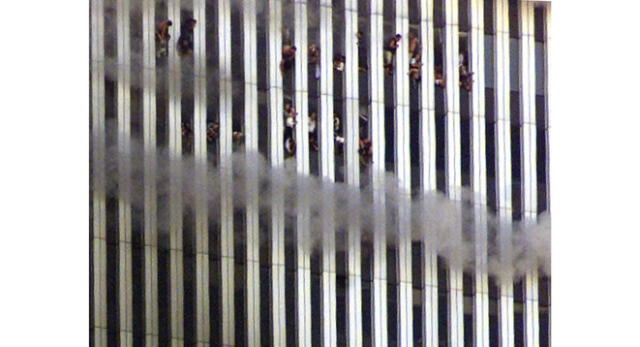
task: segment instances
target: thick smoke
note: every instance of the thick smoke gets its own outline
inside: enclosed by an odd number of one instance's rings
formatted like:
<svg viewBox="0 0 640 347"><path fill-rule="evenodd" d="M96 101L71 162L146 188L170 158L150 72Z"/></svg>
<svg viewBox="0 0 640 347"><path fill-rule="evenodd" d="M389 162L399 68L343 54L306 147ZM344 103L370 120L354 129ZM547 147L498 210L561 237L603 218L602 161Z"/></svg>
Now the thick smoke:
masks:
<svg viewBox="0 0 640 347"><path fill-rule="evenodd" d="M250 189L254 186L261 211L273 210L272 199L279 194L283 197L285 220L289 224L286 230L295 230L295 221L301 207L308 208L310 219L309 245L320 248L326 222L324 212L328 206L335 206L333 220L336 232L348 232L350 224L358 216L363 240L372 240L375 230L383 230L389 244L395 243L400 232L410 231L414 241L423 241L451 264L461 265L470 271L474 266L476 250L482 243L477 238L483 226L486 230L486 249L490 274L498 276L519 276L529 269L536 268L548 273L550 264L550 232L548 216L541 216L538 223L527 226L498 220L493 214L474 211L472 194L463 190L461 201L452 201L440 193L434 192L409 199L397 190L398 183L391 173L387 174L384 187L380 189L385 198L384 204L374 202L373 196L374 192L370 186L358 189L342 183L328 183L315 176L303 176L296 173L293 160L288 160L283 168L273 168L261 154L238 151L222 162L231 163L231 180L223 179L220 167L209 162L205 163L206 177L202 183L196 180L196 162L193 156L187 155L172 160L167 148L159 148L156 154L156 167L153 173L156 177L158 200L163 202L161 207L168 208L169 192L173 165L180 168L179 182L185 211L195 211L197 193L204 193L208 206L210 224L219 222L223 184L229 184L224 191L231 192L235 210L244 210L252 195ZM95 187L104 186L110 196L117 196L120 191L119 163L128 162L131 174L130 199L133 208L144 209L144 166L146 154L140 139L132 139L130 152L126 153L119 150L115 138L110 138L106 154L106 182L93 182ZM410 211L411 230L398 230L398 215L401 210ZM169 232L169 210L160 210L158 227L164 234ZM376 216L386 215L385 228L375 228ZM499 235L506 228L512 230L512 238L504 241ZM476 223L481 218L485 219L487 223ZM297 201L303 201L300 207Z"/></svg>

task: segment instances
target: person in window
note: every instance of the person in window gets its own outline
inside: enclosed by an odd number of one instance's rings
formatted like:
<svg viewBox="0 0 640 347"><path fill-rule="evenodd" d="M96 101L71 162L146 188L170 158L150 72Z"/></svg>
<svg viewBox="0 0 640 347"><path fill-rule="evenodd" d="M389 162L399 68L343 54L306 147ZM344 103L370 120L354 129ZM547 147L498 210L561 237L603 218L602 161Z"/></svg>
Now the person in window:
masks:
<svg viewBox="0 0 640 347"><path fill-rule="evenodd" d="M285 123L285 132L284 134L285 138L292 138L293 136L294 128L297 121L296 119L297 113L295 109L291 104L287 103L284 107Z"/></svg>
<svg viewBox="0 0 640 347"><path fill-rule="evenodd" d="M282 73L284 73L289 70L293 68L295 59L295 55L297 50L296 46L288 45L284 45L282 49L282 59L280 63L280 69Z"/></svg>
<svg viewBox="0 0 640 347"><path fill-rule="evenodd" d="M358 31L356 35L358 48L358 67L360 71L368 71L367 57L366 42L364 38L364 34L362 31Z"/></svg>
<svg viewBox="0 0 640 347"><path fill-rule="evenodd" d="M308 63L314 67L314 74L316 79L320 79L320 65L319 67L320 59L320 49L314 44L313 44L309 46L308 51Z"/></svg>
<svg viewBox="0 0 640 347"><path fill-rule="evenodd" d="M295 156L296 146L295 140L291 137L289 137L285 139L285 150L288 157Z"/></svg>
<svg viewBox="0 0 640 347"><path fill-rule="evenodd" d="M384 48L384 56L383 54L384 62L384 69L386 73L391 74L393 70L393 59L395 55L396 50L399 46L399 42L402 37L400 34L396 34L395 36L390 39Z"/></svg>
<svg viewBox="0 0 640 347"><path fill-rule="evenodd" d="M156 48L156 57L165 57L168 53L168 42L170 39L169 29L172 25L172 20L165 20L160 22L156 28L155 34Z"/></svg>
<svg viewBox="0 0 640 347"><path fill-rule="evenodd" d="M186 122L182 122L181 124L181 128L182 140L183 149L189 150L192 148L193 142L193 129L192 124Z"/></svg>
<svg viewBox="0 0 640 347"><path fill-rule="evenodd" d="M369 163L371 162L373 152L372 151L372 147L371 140L369 139L360 139L358 152L360 156L360 161L361 165L365 166Z"/></svg>
<svg viewBox="0 0 640 347"><path fill-rule="evenodd" d="M368 133L368 116L365 114L360 114L359 119L359 127L360 137L366 137Z"/></svg>
<svg viewBox="0 0 640 347"><path fill-rule="evenodd" d="M334 136L335 144L335 152L338 154L342 153L345 141L345 139L343 136L336 133Z"/></svg>
<svg viewBox="0 0 640 347"><path fill-rule="evenodd" d="M244 139L244 135L242 132L238 131L233 131L232 136L233 143L240 144L242 143Z"/></svg>
<svg viewBox="0 0 640 347"><path fill-rule="evenodd" d="M419 54L420 42L420 41L417 36L417 35L412 32L409 35L409 40L408 47L409 55L410 57L414 57L415 55Z"/></svg>
<svg viewBox="0 0 640 347"><path fill-rule="evenodd" d="M211 143L212 141L213 143L214 139L218 137L219 127L218 123L211 122L207 124L207 132L206 130L207 138L207 142Z"/></svg>
<svg viewBox="0 0 640 347"><path fill-rule="evenodd" d="M336 114L334 112L334 132L339 133L337 132L341 132L341 122L340 117Z"/></svg>
<svg viewBox="0 0 640 347"><path fill-rule="evenodd" d="M314 111L309 117L308 121L309 127L309 138L310 148L314 151L318 151L319 147L317 143L317 115Z"/></svg>
<svg viewBox="0 0 640 347"><path fill-rule="evenodd" d="M467 67L464 53L459 53L459 77L460 81L459 82L461 87L468 91L471 91L473 83L473 72L468 71Z"/></svg>
<svg viewBox="0 0 640 347"><path fill-rule="evenodd" d="M344 55L336 54L334 57L334 69L339 72L343 72L345 67L345 61L346 59Z"/></svg>
<svg viewBox="0 0 640 347"><path fill-rule="evenodd" d="M409 69L409 74L412 80L416 82L420 82L421 76L421 66L423 65L421 62L421 55L419 54L415 54L417 55L413 56L410 62Z"/></svg>
<svg viewBox="0 0 640 347"><path fill-rule="evenodd" d="M188 55L192 53L194 48L194 31L196 23L196 20L192 18L188 18L184 23L181 28L181 32L178 41L178 52L180 56L184 56Z"/></svg>
<svg viewBox="0 0 640 347"><path fill-rule="evenodd" d="M446 82L442 67L440 66L436 66L435 69L435 85L439 87L444 88L446 87Z"/></svg>

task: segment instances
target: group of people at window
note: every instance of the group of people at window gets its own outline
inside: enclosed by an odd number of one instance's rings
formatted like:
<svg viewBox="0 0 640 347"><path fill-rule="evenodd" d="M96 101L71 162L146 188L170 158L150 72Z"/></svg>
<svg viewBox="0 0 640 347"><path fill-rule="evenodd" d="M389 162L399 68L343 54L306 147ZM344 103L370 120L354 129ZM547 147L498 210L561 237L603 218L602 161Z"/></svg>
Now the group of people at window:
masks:
<svg viewBox="0 0 640 347"><path fill-rule="evenodd" d="M298 122L297 117L298 114L295 108L289 103L285 103L284 108L284 117L285 121L284 140L285 151L288 157L294 156L296 151L295 128ZM309 148L316 153L320 149L318 135L318 117L316 112L312 112L308 118L308 126ZM359 121L360 125L360 135L358 151L360 158L360 164L366 165L372 160L372 148L370 139L363 137L362 127L367 125ZM342 154L344 150L345 138L343 132L343 128L341 119L338 114L334 114L333 120L334 144L335 154Z"/></svg>
<svg viewBox="0 0 640 347"><path fill-rule="evenodd" d="M420 40L415 33L410 32L408 41L409 63L409 69L408 73L411 80L415 83L419 83L421 80L422 63L421 44ZM400 45L402 38L402 34L396 34L384 42L383 50L383 64L384 72L389 75L393 74L395 68L394 64L396 52ZM472 90L473 80L473 72L469 71L464 50L459 55L459 86L468 91ZM294 68L297 47L289 44L284 44L282 50L282 59L280 63L280 70L284 74ZM308 48L308 63L313 66L313 72L316 79L320 79L320 52L321 48L315 44L311 44ZM358 68L361 71L368 71L366 55L366 44L364 41L364 34L361 30L356 35L359 55ZM446 80L442 65L436 65L434 68L434 82L436 86L446 88ZM338 72L343 72L345 68L346 57L340 53L335 53L333 60L333 69Z"/></svg>
<svg viewBox="0 0 640 347"><path fill-rule="evenodd" d="M419 83L421 79L422 62L420 39L411 31L408 39L409 65L408 75L414 83ZM285 150L288 156L294 156L296 145L294 134L297 113L295 109L289 102L284 105L285 131ZM196 20L188 17L181 26L180 36L177 43L177 52L181 57L192 53L194 48L193 36ZM384 72L390 75L394 73L395 54L400 45L402 35L396 34L384 42L383 63ZM158 58L168 56L169 42L170 38L169 29L173 24L171 20L164 20L158 24L155 35L156 41L156 54ZM473 72L470 72L466 63L465 53L461 52L459 56L459 85L469 92L473 84ZM296 46L285 43L282 48L282 57L279 67L284 75L295 66ZM362 71L368 71L366 46L363 31L358 31L356 35L359 54L358 69ZM314 67L314 74L316 79L320 79L320 47L314 43L308 46L308 63ZM312 150L317 151L319 147L317 136L317 113L312 113L309 117L309 145ZM371 140L360 138L359 143L359 151L362 163L366 165L371 160L372 154ZM341 151L345 142L339 117L334 115L334 136L336 151ZM436 65L434 69L434 81L435 85L442 88L446 87L446 79L442 66ZM193 127L188 123L182 123L183 141L187 147L193 142ZM219 127L218 123L210 122L207 126L207 140L210 144L218 137ZM343 72L345 69L346 57L338 52L333 59L333 67L336 72ZM241 143L244 137L241 131L233 131L232 136L234 143Z"/></svg>

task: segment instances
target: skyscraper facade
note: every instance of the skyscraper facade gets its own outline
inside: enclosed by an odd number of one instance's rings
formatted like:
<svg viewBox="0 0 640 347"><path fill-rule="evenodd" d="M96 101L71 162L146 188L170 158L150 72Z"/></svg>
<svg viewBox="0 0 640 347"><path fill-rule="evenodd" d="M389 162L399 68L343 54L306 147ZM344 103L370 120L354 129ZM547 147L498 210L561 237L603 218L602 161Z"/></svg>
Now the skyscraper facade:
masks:
<svg viewBox="0 0 640 347"><path fill-rule="evenodd" d="M550 1L484 0L91 0L91 156L90 334L92 346L170 345L255 346L550 346L550 279L545 267L519 254L537 250L514 247L521 231L536 225L549 209L548 151L548 54Z"/></svg>

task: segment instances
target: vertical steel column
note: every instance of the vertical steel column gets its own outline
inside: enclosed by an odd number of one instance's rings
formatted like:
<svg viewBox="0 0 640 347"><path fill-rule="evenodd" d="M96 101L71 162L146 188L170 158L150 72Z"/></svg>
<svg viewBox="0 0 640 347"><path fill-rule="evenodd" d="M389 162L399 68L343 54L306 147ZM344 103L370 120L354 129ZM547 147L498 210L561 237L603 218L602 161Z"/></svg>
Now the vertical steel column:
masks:
<svg viewBox="0 0 640 347"><path fill-rule="evenodd" d="M512 275L507 268L511 257L511 220L512 216L511 173L510 112L510 103L509 26L508 0L496 0L496 128L496 183L498 214L501 225L498 237L500 260L504 268L499 279L499 313L500 347L512 347L515 342L514 332L513 283Z"/></svg>
<svg viewBox="0 0 640 347"><path fill-rule="evenodd" d="M459 46L458 19L458 0L445 0L445 51L446 85L446 144L445 148L446 186L447 195L451 200L459 201L461 197L461 145L459 99ZM462 264L452 263L448 267L449 303L449 346L463 346L464 342L463 282ZM461 241L461 225L457 225L451 237Z"/></svg>
<svg viewBox="0 0 640 347"><path fill-rule="evenodd" d="M171 345L180 345L184 344L184 296L183 263L182 177L181 162L182 151L181 118L181 68L180 59L175 48L175 44L180 34L180 0L169 0L167 5L168 17L175 24L170 27L170 35L176 41L169 47L168 56L168 107L169 124L168 129L169 136L170 172L169 202L170 216L169 240L170 244L170 299Z"/></svg>
<svg viewBox="0 0 640 347"><path fill-rule="evenodd" d="M297 47L297 51L295 61L295 107L298 113L297 117L298 121L295 128L297 141L296 152L296 164L298 173L308 174L309 170L309 164L308 105L308 58L307 49L308 45L307 38L307 0L295 0L294 7L295 46Z"/></svg>
<svg viewBox="0 0 640 347"><path fill-rule="evenodd" d="M549 60L551 44L551 34L552 17L551 4L549 3L544 6L545 9L544 14L544 35L546 36L545 45L544 66L545 64L545 80L546 82L544 86L546 93L545 111L546 123L546 128L544 140L546 143L546 161L541 165L545 165L545 173L547 177L545 190L546 192L546 207L549 212L550 210L550 190L549 175L550 169L549 134L551 127L550 107L551 87L551 76L553 76L551 66L549 66ZM549 341L552 341L552 308L550 302L548 309L548 332L547 332Z"/></svg>
<svg viewBox="0 0 640 347"><path fill-rule="evenodd" d="M195 222L196 280L196 341L198 345L208 345L210 341L209 278L209 242L208 233L207 174L207 100L206 47L206 17L205 0L193 0L194 18L197 22L194 32L194 134L195 180L195 191L196 195Z"/></svg>
<svg viewBox="0 0 640 347"><path fill-rule="evenodd" d="M346 183L357 190L360 183L360 165L358 152L360 135L359 126L359 83L357 34L358 30L358 0L345 0L345 59L344 80L345 102L345 154ZM362 287L361 264L361 253L360 216L355 215L349 222L347 233L347 314L347 340L349 346L362 346L363 341L362 330ZM354 205L360 202L352 198L348 203Z"/></svg>
<svg viewBox="0 0 640 347"><path fill-rule="evenodd" d="M93 326L94 346L99 347L107 346L107 336L106 251L106 211L105 180L105 87L104 46L104 5L103 0L91 0L91 90L92 160L93 234L92 244L93 250L92 256L93 260Z"/></svg>
<svg viewBox="0 0 640 347"><path fill-rule="evenodd" d="M473 298L473 325L474 347L489 347L489 308L487 260L487 206L486 191L487 187L486 168L485 106L484 31L484 0L471 0L471 48L469 58L470 69L474 74L474 84L471 94L472 115L471 126L471 182L474 200L475 256Z"/></svg>
<svg viewBox="0 0 640 347"><path fill-rule="evenodd" d="M421 56L424 63L421 71L420 100L420 173L421 185L423 194L436 191L436 137L435 133L434 58L434 52L432 48L434 40L433 0L419 1L420 19ZM438 346L438 301L437 254L431 243L428 229L424 231L423 240L422 266L423 270L423 292L422 301L424 306L423 311L423 338L426 347L433 347Z"/></svg>
<svg viewBox="0 0 640 347"><path fill-rule="evenodd" d="M244 76L244 123L245 147L248 152L258 151L258 105L257 72L257 35L256 0L243 0L242 27L243 36Z"/></svg>
<svg viewBox="0 0 640 347"><path fill-rule="evenodd" d="M549 64L550 48L552 47L551 43L552 39L550 35L551 32L552 18L551 4L549 3L544 6L545 9L544 14L544 35L546 36L544 61L546 82L544 86L546 93L546 100L545 105L546 109L545 113L547 130L545 133L545 138L547 151L545 166L545 172L547 176L547 181L545 189L546 191L546 206L547 210L550 210L550 186L548 177L549 173L549 159L550 157L548 147L549 149L549 132L551 128L551 123L552 119L550 116L550 97L552 98L551 88L550 87L552 84L550 82L553 75L551 67ZM549 311L549 318L551 321L551 314ZM550 327L551 322L549 322Z"/></svg>
<svg viewBox="0 0 640 347"><path fill-rule="evenodd" d="M133 325L132 312L133 308L132 295L132 242L131 207L131 187L130 168L131 164L128 155L130 151L130 114L131 110L130 79L130 61L131 57L130 46L130 35L129 0L117 0L117 21L118 89L118 105L117 109L118 129L117 137L119 157L118 161L119 187L118 209L119 225L118 223L119 237L118 299L119 305L119 344L125 346L131 346L133 342Z"/></svg>
<svg viewBox="0 0 640 347"><path fill-rule="evenodd" d="M156 173L157 168L156 149L156 81L155 58L155 0L143 0L143 125L144 147L144 229L145 293L145 343L149 346L158 346L158 250Z"/></svg>
<svg viewBox="0 0 640 347"><path fill-rule="evenodd" d="M534 3L530 2L521 2L520 9L521 38L520 42L521 58L520 64L521 78L521 123L520 134L521 138L522 188L522 202L525 225L535 225L537 214L537 196L536 115L536 90L535 61L535 34ZM533 268L526 272L524 281L525 313L524 318L525 324L524 329L526 347L536 347L540 346L539 335L539 316L538 283L538 271Z"/></svg>
<svg viewBox="0 0 640 347"><path fill-rule="evenodd" d="M308 92L307 23L307 0L294 0L294 26L295 30L294 45L298 48L295 61L295 107L298 113L298 121L295 128L297 144L296 149L296 170L299 175L308 175L309 171ZM309 237L310 216L308 196L302 195L297 198L298 211L296 226L296 317L297 324L296 339L298 346L311 346L311 274Z"/></svg>
<svg viewBox="0 0 640 347"><path fill-rule="evenodd" d="M321 175L324 181L330 185L335 179L333 116L333 55L332 0L320 0L320 68L321 72L320 85L320 135ZM335 240L335 231L333 217L334 213L332 204L325 204L321 213L325 222L323 226L322 255L322 338L323 346L337 346L337 324L336 312L337 308L336 285Z"/></svg>
<svg viewBox="0 0 640 347"><path fill-rule="evenodd" d="M371 103L370 121L372 146L373 152L371 178L374 203L377 207L384 206L385 202L384 188L385 184L385 120L384 97L383 46L384 35L383 10L383 0L372 0L370 4L370 62L369 66ZM374 215L373 268L372 306L373 317L372 332L374 346L386 346L388 342L387 317L387 292L386 231L386 216L382 207Z"/></svg>
<svg viewBox="0 0 640 347"><path fill-rule="evenodd" d="M247 346L255 347L260 345L260 274L259 241L259 223L258 186L256 173L252 169L247 178L248 195L246 206L246 260L245 319L247 330ZM244 79L244 115L245 147L248 154L256 155L258 151L258 124L257 65L256 61L257 51L256 0L243 0L243 23L242 27L243 33Z"/></svg>
<svg viewBox="0 0 640 347"><path fill-rule="evenodd" d="M221 203L220 246L221 263L222 341L222 346L232 346L236 343L235 338L235 319L234 298L235 294L234 277L234 238L233 228L234 224L233 213L233 187L231 155L232 151L232 126L233 122L232 105L231 44L231 19L230 0L221 0L217 2L218 7L217 11L219 66L219 122L220 127L219 140L219 168L221 177L220 184Z"/></svg>
<svg viewBox="0 0 640 347"><path fill-rule="evenodd" d="M282 0L269 0L268 31L267 39L268 43L268 60L269 134L270 160L273 168L282 168L284 159L283 154L283 96L282 75L278 67L281 59L282 41ZM284 222L284 198L282 192L275 192L271 199L271 289L271 341L274 346L286 346L285 293Z"/></svg>
<svg viewBox="0 0 640 347"><path fill-rule="evenodd" d="M413 312L411 258L411 231L410 200L411 188L410 145L410 105L409 78L408 73L409 69L408 42L401 44L396 51L394 81L394 113L395 141L394 145L395 171L398 180L400 196L397 208L398 216L397 224L398 232L397 264L396 269L398 276L398 292L397 297L398 309L398 346L411 346L413 339ZM395 1L395 32L401 34L404 38L408 38L409 29L408 6L408 1Z"/></svg>
<svg viewBox="0 0 640 347"><path fill-rule="evenodd" d="M333 100L333 58L332 17L332 0L321 0L320 5L320 68L321 72L320 85L320 149L321 161L320 166L321 172L321 176L333 182L335 172L334 163Z"/></svg>

